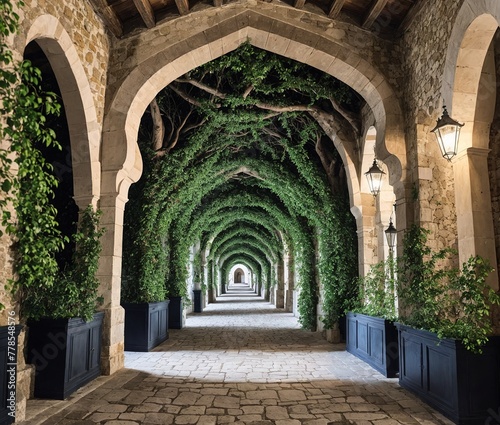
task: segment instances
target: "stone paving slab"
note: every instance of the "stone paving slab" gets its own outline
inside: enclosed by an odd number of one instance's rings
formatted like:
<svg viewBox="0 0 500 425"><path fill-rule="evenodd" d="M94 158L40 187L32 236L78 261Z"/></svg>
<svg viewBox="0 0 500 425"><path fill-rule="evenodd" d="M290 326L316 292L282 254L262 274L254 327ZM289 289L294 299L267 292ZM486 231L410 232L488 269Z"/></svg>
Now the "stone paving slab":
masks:
<svg viewBox="0 0 500 425"><path fill-rule="evenodd" d="M34 400L28 402L28 420L19 423L25 425L89 425L178 424L215 425L219 424L334 425L356 424L363 425L433 424L450 425L449 421L400 387L395 379L387 379L358 359L346 352L344 346L328 344L319 334L301 330L294 315L277 309L257 296L244 285L239 285L218 299L217 303L209 305L202 313L190 315L183 330L170 330L170 339L149 353L126 352L126 368L110 377L101 377L63 402Z"/></svg>

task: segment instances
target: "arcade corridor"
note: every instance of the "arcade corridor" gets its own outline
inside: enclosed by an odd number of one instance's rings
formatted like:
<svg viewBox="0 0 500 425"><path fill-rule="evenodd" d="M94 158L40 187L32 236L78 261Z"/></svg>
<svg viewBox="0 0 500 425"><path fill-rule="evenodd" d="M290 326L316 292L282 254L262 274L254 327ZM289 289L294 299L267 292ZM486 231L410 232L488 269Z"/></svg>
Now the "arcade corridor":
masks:
<svg viewBox="0 0 500 425"><path fill-rule="evenodd" d="M28 403L28 419L22 425L93 424L122 425L145 424L216 424L229 423L295 425L304 424L374 424L385 425L408 424L450 424L448 421L399 387L396 379L386 379L364 363L344 351L344 346L328 344L319 334L301 330L291 313L283 313L256 295L246 284L235 284L202 313L189 315L186 328L179 330L171 330L169 340L149 353L126 353L126 368L109 377L101 377L63 402L34 400Z"/></svg>

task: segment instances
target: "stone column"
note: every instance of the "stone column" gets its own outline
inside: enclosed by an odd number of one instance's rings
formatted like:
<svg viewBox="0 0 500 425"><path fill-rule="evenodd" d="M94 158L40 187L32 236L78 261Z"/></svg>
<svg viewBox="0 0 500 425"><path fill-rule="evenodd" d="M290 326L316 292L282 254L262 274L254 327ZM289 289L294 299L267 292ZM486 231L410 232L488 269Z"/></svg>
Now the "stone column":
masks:
<svg viewBox="0 0 500 425"><path fill-rule="evenodd" d="M472 255L479 255L488 260L493 267L496 263L496 253L493 224L487 157L490 149L470 147L455 158L453 165L455 185L459 255L460 264L464 262ZM498 273L491 273L487 281L493 289L498 290Z"/></svg>
<svg viewBox="0 0 500 425"><path fill-rule="evenodd" d="M102 212L101 224L107 230L102 238L102 250L98 274L100 282L99 294L104 297L104 302L100 309L105 313L103 325L103 334L101 356L102 373L106 375L112 374L124 367L124 311L120 304L123 225L124 208L127 198L117 193L105 193L101 196L99 207ZM124 193L128 193L128 184Z"/></svg>
<svg viewBox="0 0 500 425"><path fill-rule="evenodd" d="M356 219L358 242L358 268L360 276L365 276L369 270L371 265L376 262L376 256L378 249L375 225L375 219L376 207L374 197L370 194L361 194L362 204L359 208L354 206L351 210Z"/></svg>
<svg viewBox="0 0 500 425"><path fill-rule="evenodd" d="M276 300L275 298L276 303L275 304L277 308L284 308L285 304L284 295L284 259L279 259L277 265L277 283Z"/></svg>
<svg viewBox="0 0 500 425"><path fill-rule="evenodd" d="M287 285L285 297L285 311L289 312L293 312L293 303L294 281L294 256L289 254L287 264Z"/></svg>

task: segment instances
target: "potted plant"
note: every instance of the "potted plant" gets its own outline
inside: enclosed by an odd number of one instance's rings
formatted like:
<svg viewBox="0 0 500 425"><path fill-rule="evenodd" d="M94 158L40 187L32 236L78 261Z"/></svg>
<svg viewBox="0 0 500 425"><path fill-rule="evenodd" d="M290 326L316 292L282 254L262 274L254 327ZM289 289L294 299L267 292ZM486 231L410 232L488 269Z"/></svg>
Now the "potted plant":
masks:
<svg viewBox="0 0 500 425"><path fill-rule="evenodd" d="M492 269L480 256L471 257L460 267L446 267L442 265L454 260L454 251L447 248L434 253L426 244L429 231L414 225L405 236L403 253L398 270L398 294L400 302L400 316L398 325L400 361L399 384L414 393L457 424L485 424L492 409L498 409L500 397L500 366L498 360L500 353L500 343L497 337L491 337L492 329L490 314L491 305L500 304L500 297L485 282Z"/></svg>
<svg viewBox="0 0 500 425"><path fill-rule="evenodd" d="M94 313L100 301L97 294L99 284L96 275L101 247L100 240L103 230L98 228L99 214L90 206L82 212L78 226L78 230L74 236L75 248L71 262L61 272L53 285L25 291L21 310L28 319L27 323L29 328L27 351L28 362L34 364L36 371L34 393L36 397L47 398L64 399L80 387L100 375L100 361L101 333L103 312Z"/></svg>
<svg viewBox="0 0 500 425"><path fill-rule="evenodd" d="M395 261L391 255L386 261L382 261L372 266L366 276L359 278L359 302L346 316L346 350L364 361L387 377L396 377L399 370L398 336L394 321L396 317L395 296Z"/></svg>
<svg viewBox="0 0 500 425"><path fill-rule="evenodd" d="M169 328L174 329L182 329L184 322L184 302L186 290L185 283L181 284L169 280L166 287L167 294L170 301L169 308Z"/></svg>
<svg viewBox="0 0 500 425"><path fill-rule="evenodd" d="M153 285L148 292L144 285L130 280L130 278L123 278L122 282L122 300L121 304L125 311L125 350L147 352L168 339L169 307L170 301L165 299L166 295L163 285Z"/></svg>
<svg viewBox="0 0 500 425"><path fill-rule="evenodd" d="M166 290L162 276L164 271L162 265L166 262L166 257L161 240L153 240L152 244L157 248L153 252L157 261L144 261L141 265L137 265L131 252L125 250L127 257L127 264L124 264L122 283L121 304L125 311L125 350L147 352L169 338L168 330L170 303L166 295Z"/></svg>
<svg viewBox="0 0 500 425"><path fill-rule="evenodd" d="M202 281L202 276L201 253L199 252L195 254L193 262L193 281L194 285L193 294L193 312L197 313L201 313L203 310L203 296L205 293L204 289L204 285Z"/></svg>

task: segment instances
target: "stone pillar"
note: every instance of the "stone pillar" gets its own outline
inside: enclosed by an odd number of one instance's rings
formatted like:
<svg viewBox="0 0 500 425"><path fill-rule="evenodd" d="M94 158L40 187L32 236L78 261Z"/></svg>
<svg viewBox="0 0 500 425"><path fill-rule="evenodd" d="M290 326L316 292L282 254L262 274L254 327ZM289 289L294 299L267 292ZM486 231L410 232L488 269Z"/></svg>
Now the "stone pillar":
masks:
<svg viewBox="0 0 500 425"><path fill-rule="evenodd" d="M294 256L289 254L287 262L287 284L285 296L285 311L289 312L293 312L293 304L294 282Z"/></svg>
<svg viewBox="0 0 500 425"><path fill-rule="evenodd" d="M99 208L103 213L100 224L107 230L102 238L102 252L99 266L98 275L100 282L99 294L104 298L104 302L100 309L105 313L103 325L103 333L101 357L102 374L110 375L124 367L124 311L120 304L123 227L124 207L127 199L118 193L106 193L101 196ZM127 193L129 185L128 184L125 193Z"/></svg>
<svg viewBox="0 0 500 425"><path fill-rule="evenodd" d="M490 149L471 147L455 158L453 166L455 185L459 255L460 264L464 262L472 255L479 255L488 260L493 267L496 263L496 253L492 215L490 188L487 158ZM487 281L493 289L498 290L498 277L497 273L491 273Z"/></svg>
<svg viewBox="0 0 500 425"><path fill-rule="evenodd" d="M285 304L284 295L284 260L280 259L277 264L277 286L275 304L277 308L284 308Z"/></svg>
<svg viewBox="0 0 500 425"><path fill-rule="evenodd" d="M377 259L376 256L378 249L378 245L376 235L375 221L376 207L374 196L370 194L361 194L362 204L359 208L355 207L351 208L351 211L355 217L357 226L358 246L358 270L360 276L365 276L368 272L371 265L375 263Z"/></svg>

